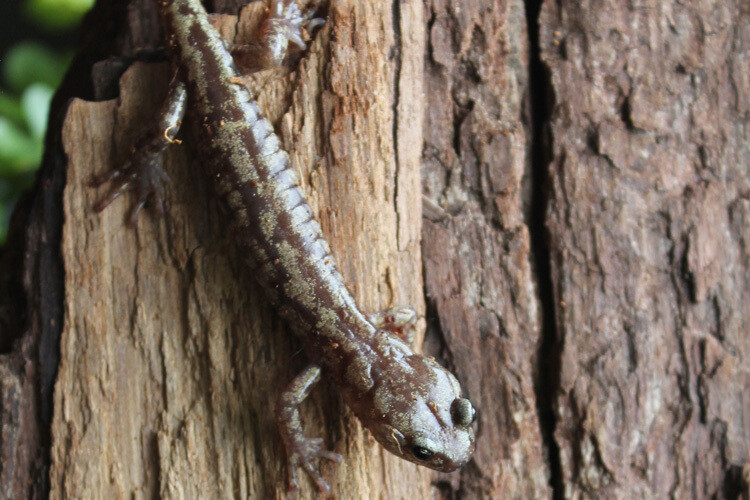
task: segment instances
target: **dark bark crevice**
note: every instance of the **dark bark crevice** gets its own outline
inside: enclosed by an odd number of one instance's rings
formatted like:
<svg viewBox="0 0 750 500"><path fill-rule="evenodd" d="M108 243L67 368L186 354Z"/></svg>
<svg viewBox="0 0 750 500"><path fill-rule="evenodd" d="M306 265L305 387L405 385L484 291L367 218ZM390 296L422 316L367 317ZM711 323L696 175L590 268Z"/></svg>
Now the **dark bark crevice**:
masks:
<svg viewBox="0 0 750 500"><path fill-rule="evenodd" d="M400 166L399 149L399 119L400 93L402 62L401 18L400 2L395 0L391 5L392 17L392 23L394 31L394 45L389 55L389 59L393 60L394 67L393 84L393 102L392 106L393 120L392 132L394 151L394 164L393 181L394 191L393 202L394 206L393 208L396 215L396 227L400 229L400 214L398 208L399 193L398 188L399 184L398 182ZM401 240L402 235L397 232L397 239Z"/></svg>
<svg viewBox="0 0 750 500"><path fill-rule="evenodd" d="M546 215L548 200L548 168L552 155L552 145L549 126L550 115L553 104L553 92L549 71L541 59L539 32L539 16L543 0L525 0L527 27L529 42L529 77L528 100L531 136L529 148L531 188L530 209L527 213L533 261L537 282L538 296L541 312L541 340L537 354L537 369L535 377L536 402L542 439L545 447L550 474L549 483L555 499L563 499L563 478L560 459L560 450L555 438L557 419L554 408L560 386L561 346L562 340L557 330L553 283L551 272L551 253L546 225Z"/></svg>

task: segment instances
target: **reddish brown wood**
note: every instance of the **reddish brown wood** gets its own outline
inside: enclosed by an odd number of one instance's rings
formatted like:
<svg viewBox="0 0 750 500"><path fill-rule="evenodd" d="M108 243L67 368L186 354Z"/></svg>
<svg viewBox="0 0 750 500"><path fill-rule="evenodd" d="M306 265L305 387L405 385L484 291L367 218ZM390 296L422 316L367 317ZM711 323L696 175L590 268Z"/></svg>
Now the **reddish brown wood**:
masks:
<svg viewBox="0 0 750 500"><path fill-rule="evenodd" d="M550 495L548 484L549 468L545 460L534 391L534 363L541 334L541 310L531 261L530 236L523 214L529 202L523 183L529 179L531 165L528 150L532 135L522 122L528 93L528 48L524 4L519 1L498 2L435 0L429 3L430 24L426 78L427 95L424 161L423 171L426 219L423 234L426 297L435 352L449 359L468 387L468 392L480 409L479 437L475 460L462 476L462 491L467 498L542 498Z"/></svg>
<svg viewBox="0 0 750 500"><path fill-rule="evenodd" d="M546 2L541 16L541 43L556 102L551 123L554 142L548 224L558 332L562 341L562 372L556 406L559 420L555 435L561 451L561 472L567 495L605 497L736 498L742 488L741 471L750 458L750 242L748 178L750 171L750 7L742 0L715 3L710 1L668 2L570 1Z"/></svg>

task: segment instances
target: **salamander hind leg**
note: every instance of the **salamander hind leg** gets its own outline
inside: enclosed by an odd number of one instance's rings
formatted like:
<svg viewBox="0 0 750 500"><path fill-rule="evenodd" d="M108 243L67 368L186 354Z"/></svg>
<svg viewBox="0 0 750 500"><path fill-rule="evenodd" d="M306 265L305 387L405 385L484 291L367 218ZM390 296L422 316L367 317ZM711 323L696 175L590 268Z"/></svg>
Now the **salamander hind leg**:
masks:
<svg viewBox="0 0 750 500"><path fill-rule="evenodd" d="M281 65L286 55L290 42L303 50L306 48L304 33L309 33L315 28L325 23L323 19L313 17L314 11L303 13L295 1L270 0L268 15L264 22L256 41L246 44L234 44L230 46L230 51L237 64L245 71L251 72L263 70Z"/></svg>
<svg viewBox="0 0 750 500"><path fill-rule="evenodd" d="M328 492L330 488L319 473L315 462L320 459L325 459L340 463L342 457L338 454L324 449L322 438L308 438L304 435L299 410L299 406L309 394L313 387L320 379L321 372L319 367L315 365L310 365L297 376L280 396L277 405L276 415L282 437L286 448L288 460L289 490L296 490L298 486L296 476L296 467L302 467L310 478L314 481L319 491Z"/></svg>
<svg viewBox="0 0 750 500"><path fill-rule="evenodd" d="M413 344L416 334L417 313L414 309L408 306L398 306L367 315L369 320L375 327L394 334L409 344Z"/></svg>
<svg viewBox="0 0 750 500"><path fill-rule="evenodd" d="M137 198L130 215L130 223L134 225L141 210L148 202L160 216L164 214L164 186L168 178L162 167L162 155L167 146L173 142L185 112L186 90L184 84L175 77L170 84L169 92L153 125L137 139L131 156L123 166L94 178L92 183L95 188L109 183L108 191L94 206L95 211L102 211L120 195L127 191L134 191Z"/></svg>

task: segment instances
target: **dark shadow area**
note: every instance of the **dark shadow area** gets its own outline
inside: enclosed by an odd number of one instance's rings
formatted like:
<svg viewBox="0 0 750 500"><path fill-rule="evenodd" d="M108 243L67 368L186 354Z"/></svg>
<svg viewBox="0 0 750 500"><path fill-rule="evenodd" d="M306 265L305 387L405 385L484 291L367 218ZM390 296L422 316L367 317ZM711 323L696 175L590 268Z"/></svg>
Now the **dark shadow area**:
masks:
<svg viewBox="0 0 750 500"><path fill-rule="evenodd" d="M550 474L549 482L555 500L563 498L563 484L559 448L555 439L556 419L554 408L559 389L562 342L557 332L554 286L551 274L551 256L546 225L546 215L549 193L549 179L548 170L552 156L552 143L549 127L550 115L554 100L549 71L540 58L539 19L542 0L525 0L529 47L529 91L528 102L532 139L530 145L531 175L531 206L527 222L529 229L542 316L542 337L537 355L537 370L534 383L541 436L545 447Z"/></svg>

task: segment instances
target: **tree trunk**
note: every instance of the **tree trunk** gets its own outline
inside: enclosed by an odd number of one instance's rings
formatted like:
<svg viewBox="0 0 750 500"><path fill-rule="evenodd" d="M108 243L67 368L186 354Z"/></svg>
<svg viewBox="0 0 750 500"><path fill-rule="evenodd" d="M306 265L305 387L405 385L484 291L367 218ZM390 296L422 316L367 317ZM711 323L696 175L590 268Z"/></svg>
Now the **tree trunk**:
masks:
<svg viewBox="0 0 750 500"><path fill-rule="evenodd" d="M194 138L185 133L182 146L170 148L166 163L172 185L167 200L169 216L161 220L142 216L134 230L124 227L129 203L119 203L98 215L90 209L100 194L86 183L96 171L121 164L164 94L170 71L167 65L133 65L120 80L120 99L97 103L71 102L63 129L63 146L68 158L62 251L66 273L66 312L61 341L61 359L55 391L50 480L53 493L75 498L87 491L104 498L120 492L185 498L282 497L287 486L285 452L277 432L273 408L278 394L307 363L243 265L192 151ZM398 58L387 58L394 41L390 7L338 3L330 7L330 21L293 72L283 69L260 73L247 80L300 171L303 188L360 303L369 310L410 303L422 312L420 256L419 150L399 148L399 140L412 145L421 138L422 4L401 4L400 21L415 38L400 46ZM323 472L338 495L351 498L375 498L388 494L421 498L429 494L429 473L383 452L325 384L303 411L307 434L321 436L348 459L339 466L323 464ZM231 17L215 20L221 32L242 44L257 27L264 5L256 3L244 11L238 26ZM308 482L302 478L304 496L313 496Z"/></svg>
<svg viewBox="0 0 750 500"><path fill-rule="evenodd" d="M246 77L290 154L344 276L365 310L410 303L426 318L423 350L452 368L479 410L477 451L460 473L437 474L386 454L324 383L302 408L307 432L345 456L343 464L322 464L322 471L338 498L586 498L615 497L735 498L750 494L750 333L750 125L750 11L742 0L672 4L650 0L636 6L621 2L408 0L394 3L334 0L327 8L327 22L307 51L285 68ZM161 43L153 0L136 0L128 6L102 0L87 21L85 43L53 107L47 153L36 189L19 207L2 260L0 387L0 497L284 497L287 465L272 410L277 394L306 363L298 347L244 268L193 153L195 138L185 133L167 155L169 208L163 220L143 213L134 229L127 226L129 195L100 214L90 208L101 193L88 185L93 175L120 165L163 97L170 71L165 63L126 64L122 57L147 56ZM255 3L242 11L238 25L231 15L215 19L222 33L240 43L254 31L263 5ZM214 7L228 13L238 2L215 0ZM302 497L316 496L311 484L302 477Z"/></svg>
<svg viewBox="0 0 750 500"><path fill-rule="evenodd" d="M559 446L562 481L568 496L707 498L712 496L734 498L743 487L741 470L750 458L750 188L750 6L745 0L673 2L651 0L635 3L607 1L544 2L541 19L541 44L556 101L550 121L553 142L548 219L556 323L561 344L556 439Z"/></svg>

